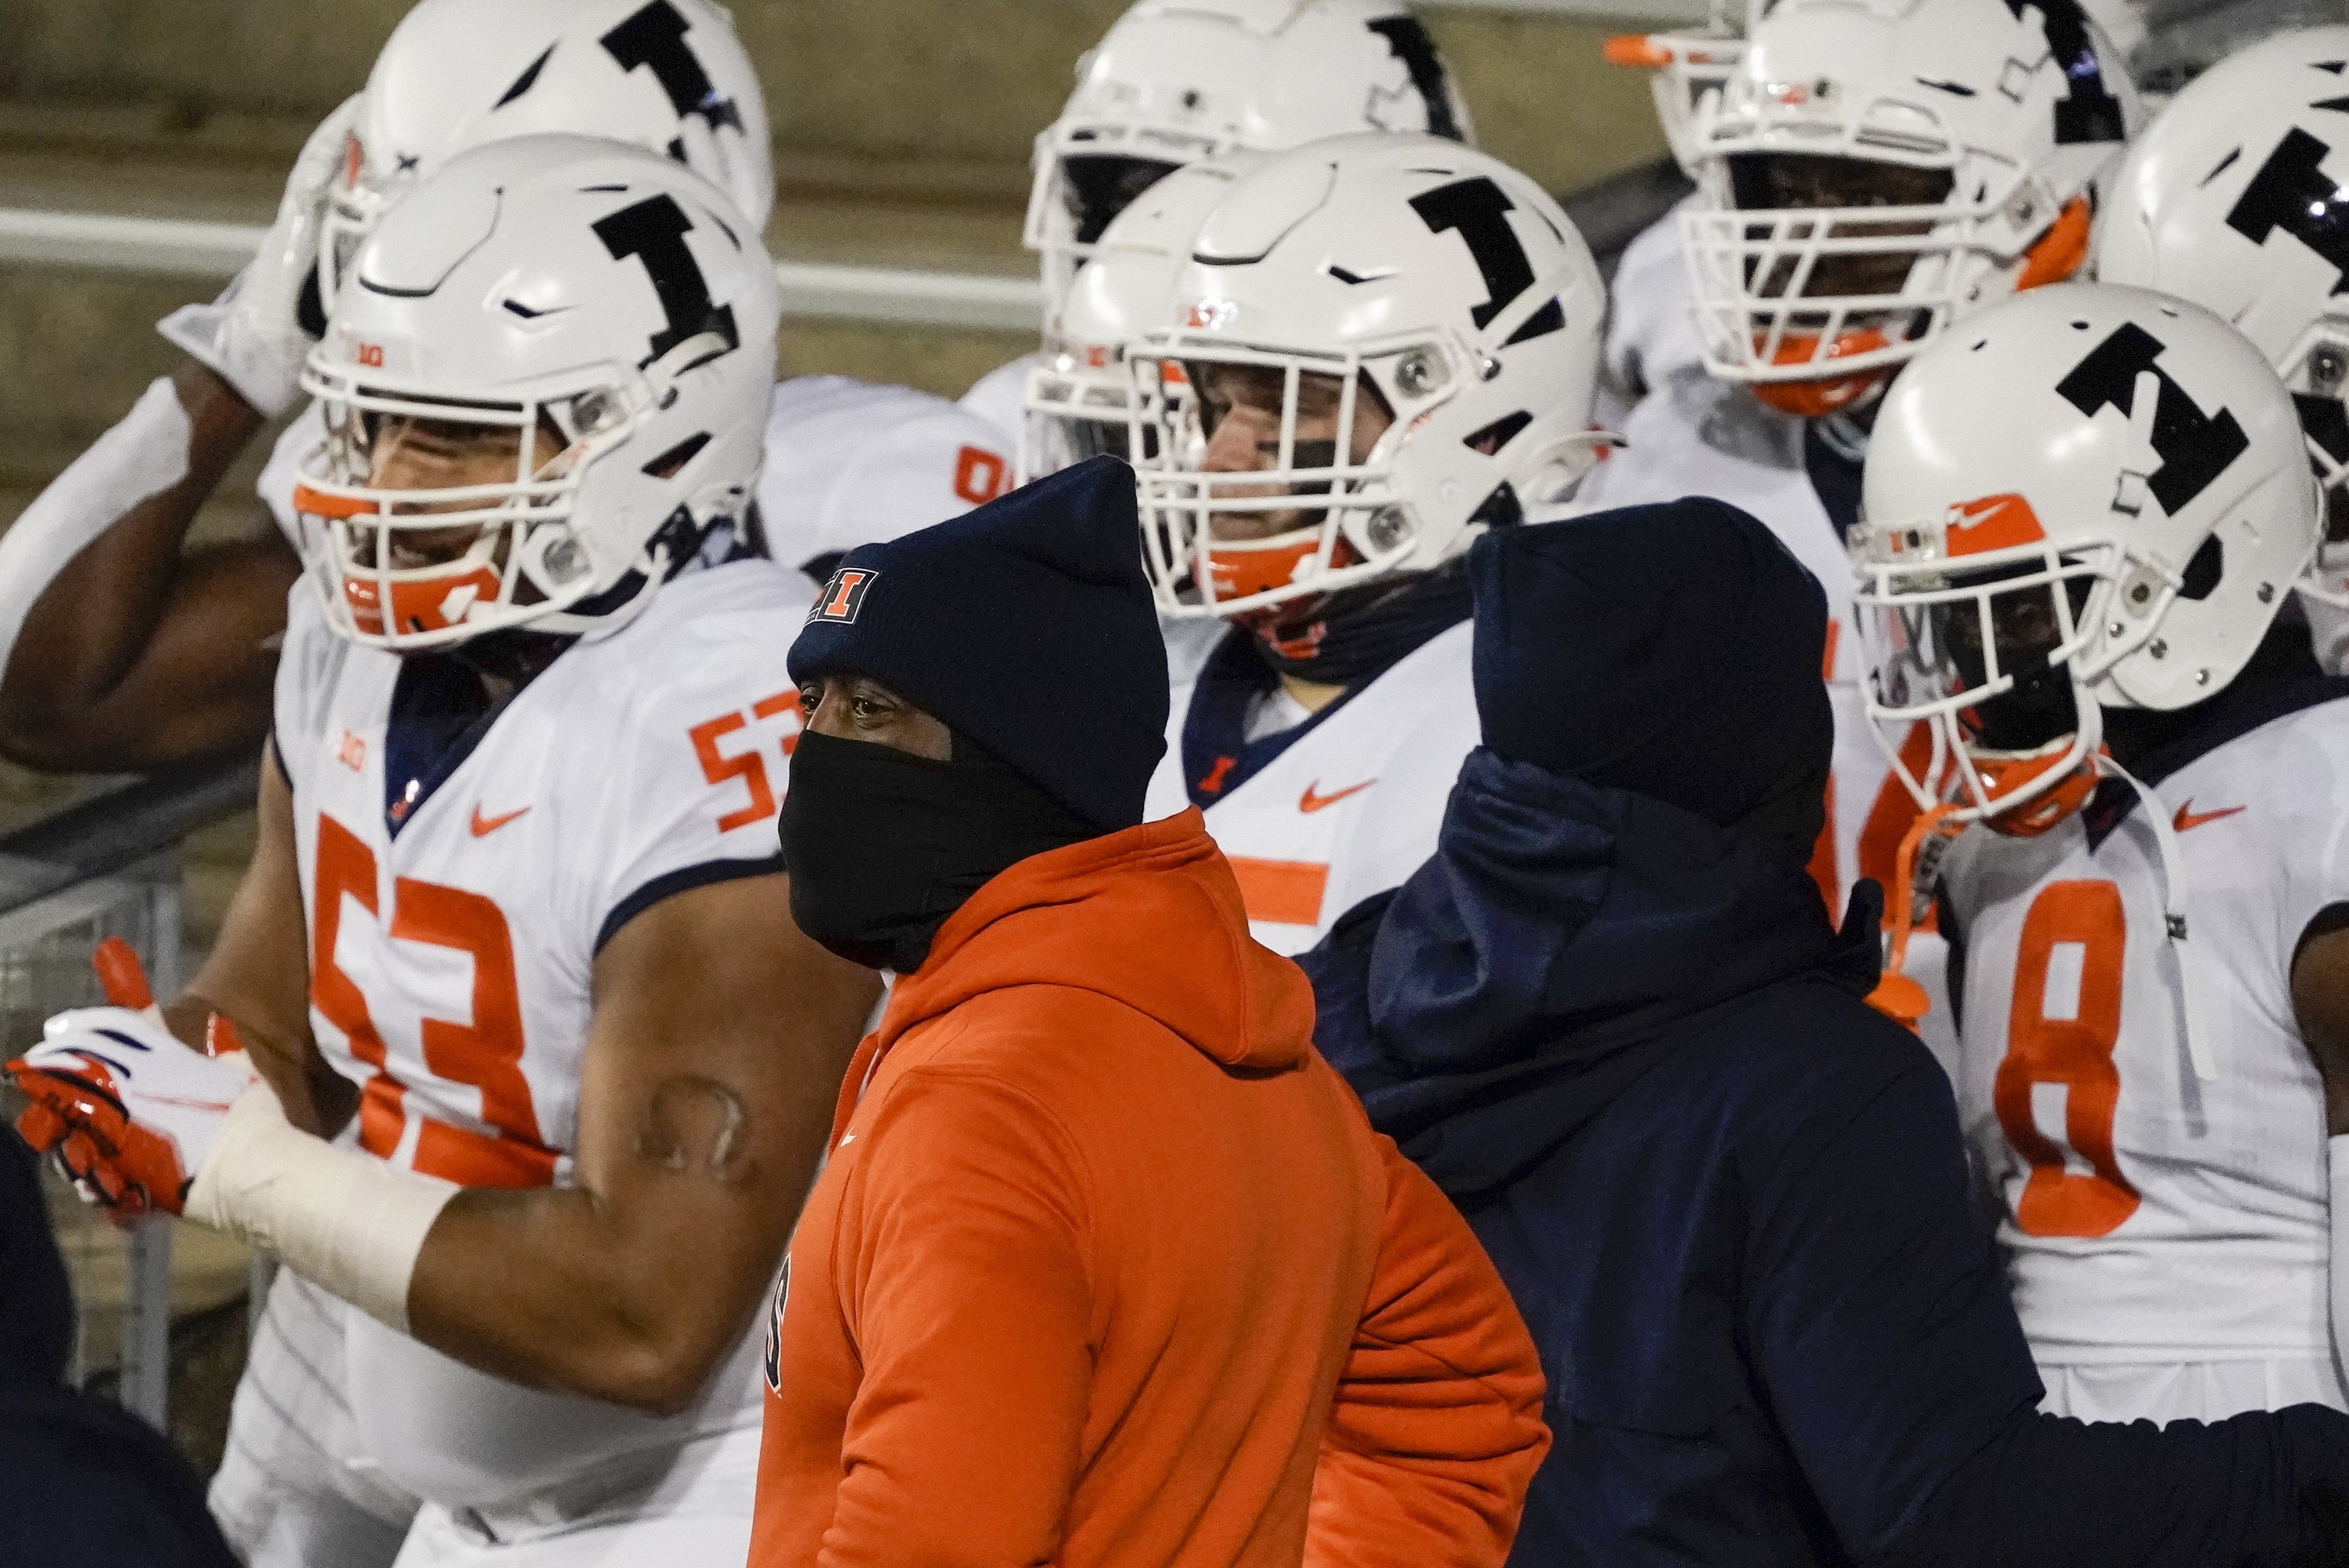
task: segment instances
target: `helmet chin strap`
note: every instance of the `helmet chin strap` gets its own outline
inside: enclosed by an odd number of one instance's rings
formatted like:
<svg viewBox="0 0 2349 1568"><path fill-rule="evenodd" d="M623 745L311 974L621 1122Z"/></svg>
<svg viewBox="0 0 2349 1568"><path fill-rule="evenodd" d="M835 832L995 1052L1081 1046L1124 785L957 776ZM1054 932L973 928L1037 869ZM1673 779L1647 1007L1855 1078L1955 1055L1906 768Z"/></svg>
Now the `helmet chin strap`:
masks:
<svg viewBox="0 0 2349 1568"><path fill-rule="evenodd" d="M2100 747L2088 758L2088 766L2100 777L2119 779L2134 790L2154 836L2162 875L2166 939L2177 966L2183 1028L2189 1058L2198 1078L2208 1083L2218 1078L2212 1037L2203 1003L2207 991L2198 970L2199 950L2189 945L2187 909L2189 888L2177 833L2168 810L2153 790ZM1889 911L1893 928L1880 984L1867 999L1870 1006L1914 1031L1929 1006L1922 987L1903 973L1911 929L1919 915L1914 891L1919 880L1930 883L1942 851L1963 828L1946 820L1957 808L1948 802L1920 812L1898 849Z"/></svg>
<svg viewBox="0 0 2349 1568"><path fill-rule="evenodd" d="M2163 874L2166 936L2178 967L2184 1030L2189 1057L2198 1078L2207 1082L2216 1079L2217 1070L2205 1014L2200 1005L2205 989L2197 975L2197 950L2189 946L2187 912L2188 884L2175 830L2167 810L2152 789L2108 755L2101 752L2092 759L2099 774L2122 780L2133 789L2153 831Z"/></svg>

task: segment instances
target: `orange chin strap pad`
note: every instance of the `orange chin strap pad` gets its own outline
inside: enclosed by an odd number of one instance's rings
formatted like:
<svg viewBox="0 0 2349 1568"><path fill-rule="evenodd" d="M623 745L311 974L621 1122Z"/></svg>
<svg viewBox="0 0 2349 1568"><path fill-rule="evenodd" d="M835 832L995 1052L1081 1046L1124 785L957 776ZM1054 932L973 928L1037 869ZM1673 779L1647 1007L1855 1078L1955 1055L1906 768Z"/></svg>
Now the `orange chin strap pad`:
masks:
<svg viewBox="0 0 2349 1568"><path fill-rule="evenodd" d="M1219 598L1237 599L1285 587L1294 582L1298 568L1319 551L1319 536L1294 546L1247 551L1209 549L1209 564L1215 588Z"/></svg>
<svg viewBox="0 0 2349 1568"><path fill-rule="evenodd" d="M2067 202L2050 227L2023 254L2023 263L2013 285L2017 292L2067 280L2078 271L2087 258L2092 223L2090 205L2085 196L2076 196Z"/></svg>
<svg viewBox="0 0 2349 1568"><path fill-rule="evenodd" d="M2071 774L2047 792L2012 810L1997 811L1984 819L1984 825L2002 836L2027 839L2044 835L2085 805L2100 781L2092 759L2075 765ZM2013 793L2061 762L2059 758L2014 762L1978 762L1973 765L1993 786L1993 797Z"/></svg>
<svg viewBox="0 0 2349 1568"><path fill-rule="evenodd" d="M391 631L410 634L441 630L462 622L466 611L475 603L495 603L501 583L495 569L484 566L457 577L391 583ZM376 581L362 577L345 577L342 588L357 625L364 634L381 635L388 630ZM460 594L465 587L472 589L471 594Z"/></svg>
<svg viewBox="0 0 2349 1568"><path fill-rule="evenodd" d="M1889 377L1889 370L1877 369L1845 377L1821 381L1756 383L1750 387L1756 398L1766 406L1800 418L1815 418L1832 414L1857 401Z"/></svg>
<svg viewBox="0 0 2349 1568"><path fill-rule="evenodd" d="M1850 406L1889 379L1894 367L1883 366L1847 376L1799 381L1755 383L1751 387L1756 398L1767 406L1801 418L1821 418ZM1830 364L1834 361L1889 347L1889 341L1880 330L1870 328L1838 334L1821 358L1817 335L1789 334L1783 337L1771 359L1774 366Z"/></svg>

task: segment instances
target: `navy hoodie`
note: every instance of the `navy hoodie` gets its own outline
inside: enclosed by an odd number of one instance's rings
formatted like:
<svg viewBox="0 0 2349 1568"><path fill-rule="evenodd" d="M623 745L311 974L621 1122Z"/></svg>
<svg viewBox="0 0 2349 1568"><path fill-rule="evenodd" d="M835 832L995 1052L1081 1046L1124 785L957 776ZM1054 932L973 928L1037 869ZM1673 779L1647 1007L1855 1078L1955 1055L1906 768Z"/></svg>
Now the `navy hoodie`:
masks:
<svg viewBox="0 0 2349 1568"><path fill-rule="evenodd" d="M1873 884L1839 935L1785 842L1723 830L1704 816L1480 749L1464 765L1434 857L1401 888L1359 907L1303 962L1316 986L1321 1049L1354 1083L1371 1116L1458 1202L1510 1286L1541 1350L1556 1447L1533 1485L1512 1563L1532 1565L1987 1563L2072 1567L2332 1563L2349 1481L2349 1417L2311 1406L2211 1424L2093 1426L2036 1413L2042 1390L1990 1242L1971 1209L1959 1124L1947 1079L1917 1040L1863 1005L1877 974Z"/></svg>

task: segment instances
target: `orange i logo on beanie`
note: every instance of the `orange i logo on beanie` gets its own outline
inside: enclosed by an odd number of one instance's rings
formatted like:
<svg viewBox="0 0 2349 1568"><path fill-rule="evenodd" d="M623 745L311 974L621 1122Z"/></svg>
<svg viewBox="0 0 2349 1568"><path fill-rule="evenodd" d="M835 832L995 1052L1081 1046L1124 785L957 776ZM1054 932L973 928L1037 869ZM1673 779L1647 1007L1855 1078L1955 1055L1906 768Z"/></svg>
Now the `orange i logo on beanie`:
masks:
<svg viewBox="0 0 2349 1568"><path fill-rule="evenodd" d="M873 584L881 573L873 568L843 565L835 570L826 583L806 619L843 624L854 624Z"/></svg>

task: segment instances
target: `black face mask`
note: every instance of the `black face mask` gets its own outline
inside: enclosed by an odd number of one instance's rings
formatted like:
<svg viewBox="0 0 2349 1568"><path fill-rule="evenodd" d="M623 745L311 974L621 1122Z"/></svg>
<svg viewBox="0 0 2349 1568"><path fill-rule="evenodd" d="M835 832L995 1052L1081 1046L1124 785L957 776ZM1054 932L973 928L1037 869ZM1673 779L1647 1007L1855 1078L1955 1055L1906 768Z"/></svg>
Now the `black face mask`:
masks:
<svg viewBox="0 0 2349 1568"><path fill-rule="evenodd" d="M804 732L798 739L778 830L795 922L811 939L850 962L905 975L919 969L941 924L981 887L1019 860L1100 835L1094 829L1016 772L957 736L952 762L931 761L878 744Z"/></svg>
<svg viewBox="0 0 2349 1568"><path fill-rule="evenodd" d="M1473 603L1463 558L1430 571L1342 590L1308 601L1301 611L1284 605L1287 618L1276 620L1272 611L1250 618L1258 655L1276 675L1344 686L1387 669L1434 636L1470 617Z"/></svg>

